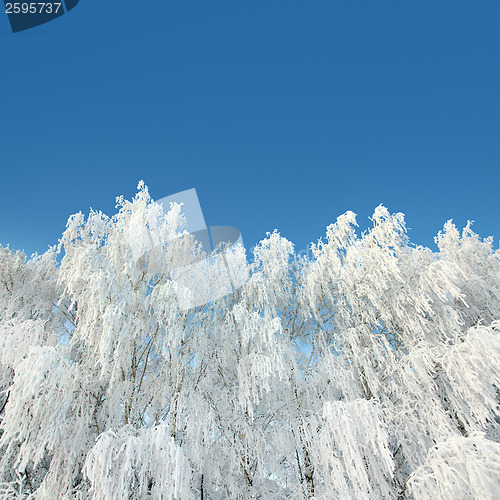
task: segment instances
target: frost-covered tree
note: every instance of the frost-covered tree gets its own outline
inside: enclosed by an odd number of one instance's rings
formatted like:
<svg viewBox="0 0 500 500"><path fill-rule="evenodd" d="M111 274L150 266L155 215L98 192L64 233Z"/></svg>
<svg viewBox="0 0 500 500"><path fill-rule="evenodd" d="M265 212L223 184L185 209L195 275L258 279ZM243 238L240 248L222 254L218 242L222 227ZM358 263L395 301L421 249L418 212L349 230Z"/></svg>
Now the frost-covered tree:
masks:
<svg viewBox="0 0 500 500"><path fill-rule="evenodd" d="M59 298L57 283L57 270L55 256L55 249L51 249L42 256L34 256L28 260L22 252L13 252L8 248L0 247L0 406L0 423L4 420L7 404L12 395L11 391L14 378L19 366L30 349L35 349L41 346L56 346L59 341L57 332L62 330L64 323L62 316L55 306ZM17 491L28 491L28 485L31 490L46 469L43 462L36 472L29 465L22 468L14 467L14 461L20 446L19 441L11 442L8 447L6 438L0 448L2 468L5 472L4 477L11 485L4 485L9 491L15 484L19 487ZM1 426L0 435L4 433Z"/></svg>
<svg viewBox="0 0 500 500"><path fill-rule="evenodd" d="M247 268L242 248L233 249L230 262L249 276L242 286L222 298L191 308L184 307L200 276L176 279L189 265L206 257L192 235L184 233L182 207L174 204L167 213L151 199L142 182L132 202L118 197L117 214L109 218L100 212L72 215L57 247L31 259L0 247L1 470L0 498L145 499L279 499L468 498L494 498L500 486L499 401L500 377L500 253L489 238L483 241L467 226L460 234L450 220L436 239L437 253L408 242L403 214L390 214L382 205L374 211L372 228L359 235L354 214L349 211L328 227L325 239L312 246L313 258L297 257L292 243L274 231L256 246ZM218 285L216 266L197 267L207 274L198 283Z"/></svg>

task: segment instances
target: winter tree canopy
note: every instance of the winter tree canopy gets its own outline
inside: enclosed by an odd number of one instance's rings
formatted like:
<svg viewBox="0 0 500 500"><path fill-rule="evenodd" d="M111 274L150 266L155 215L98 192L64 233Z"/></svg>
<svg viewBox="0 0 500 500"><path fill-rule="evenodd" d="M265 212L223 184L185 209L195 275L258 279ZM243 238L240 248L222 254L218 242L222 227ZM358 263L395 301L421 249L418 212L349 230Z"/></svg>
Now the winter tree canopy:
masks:
<svg viewBox="0 0 500 500"><path fill-rule="evenodd" d="M234 250L233 263L248 276L239 288L216 300L187 309L179 305L187 291L174 277L186 255L201 252L193 238L183 230L183 216L178 204L165 213L141 183L133 201L117 198L117 212L112 218L99 212L72 215L58 244L41 256L27 256L0 246L0 499L161 499L168 500L279 499L497 499L500 486L500 251L493 248L492 238L481 240L468 224L461 232L449 220L436 238L438 252L409 243L403 214L376 207L370 229L360 235L354 213L348 211L327 228L326 236L313 245L311 258L296 255L293 244L276 232L269 233L246 258L242 248ZM132 255L138 228L146 229L158 244L138 260Z"/></svg>

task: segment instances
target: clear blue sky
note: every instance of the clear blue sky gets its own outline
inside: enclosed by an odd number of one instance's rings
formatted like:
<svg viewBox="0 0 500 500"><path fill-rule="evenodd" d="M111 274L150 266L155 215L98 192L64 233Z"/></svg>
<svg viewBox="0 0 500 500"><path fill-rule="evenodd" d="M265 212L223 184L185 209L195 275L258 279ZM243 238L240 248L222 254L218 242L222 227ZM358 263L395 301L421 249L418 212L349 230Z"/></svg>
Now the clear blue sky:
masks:
<svg viewBox="0 0 500 500"><path fill-rule="evenodd" d="M479 235L500 238L500 2L494 1L276 1L114 1L82 0L72 11L49 24L12 35L5 13L0 16L0 163L1 169L0 242L17 249L42 252L57 241L70 214L95 208L112 215L117 194L132 198L139 180L144 179L155 199L195 186L208 224L237 226L248 248L275 228L295 243L298 251L324 234L326 226L348 209L358 213L361 227L369 227L368 217L379 203L405 213L413 242L433 247L433 237L448 218L462 226L471 218Z"/></svg>

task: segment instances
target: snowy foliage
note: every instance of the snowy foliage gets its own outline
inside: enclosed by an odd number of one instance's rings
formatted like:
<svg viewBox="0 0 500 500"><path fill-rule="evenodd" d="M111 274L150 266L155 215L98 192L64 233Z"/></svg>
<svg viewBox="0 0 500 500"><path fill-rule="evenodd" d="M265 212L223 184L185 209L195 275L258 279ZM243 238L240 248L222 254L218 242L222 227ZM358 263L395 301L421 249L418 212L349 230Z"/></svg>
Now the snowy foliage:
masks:
<svg viewBox="0 0 500 500"><path fill-rule="evenodd" d="M348 212L327 228L326 237L313 246L313 259L296 256L293 244L274 231L256 246L247 269L241 247L231 257L245 276L239 289L208 303L186 308L193 287L219 286L216 273L182 282L177 274L187 262L199 262L200 251L191 235L186 233L180 207L174 204L168 213L151 200L142 182L133 201L117 198L118 212L111 218L99 212L72 215L57 247L31 259L0 246L0 499L161 499L180 500L267 499L494 498L500 486L500 250L494 250L492 239L481 240L468 226L460 233L449 220L437 237L438 252L409 243L403 217L379 205L372 216L373 228L359 235L355 213ZM221 297L208 287L206 297Z"/></svg>
<svg viewBox="0 0 500 500"><path fill-rule="evenodd" d="M109 431L102 434L93 448L88 454L85 466L85 472L92 486L89 494L96 498L116 499L131 498L141 499L150 496L167 500L181 498L188 500L193 496L189 494L190 468L180 448L169 434L165 425L137 430L132 425L126 425L116 433Z"/></svg>
<svg viewBox="0 0 500 500"><path fill-rule="evenodd" d="M447 440L438 444L430 450L427 459L410 477L408 481L408 487L412 492L415 498L429 499L434 498L468 498L489 499L498 498L498 482L500 474L500 444L488 440L480 433L475 432L468 437L451 437Z"/></svg>

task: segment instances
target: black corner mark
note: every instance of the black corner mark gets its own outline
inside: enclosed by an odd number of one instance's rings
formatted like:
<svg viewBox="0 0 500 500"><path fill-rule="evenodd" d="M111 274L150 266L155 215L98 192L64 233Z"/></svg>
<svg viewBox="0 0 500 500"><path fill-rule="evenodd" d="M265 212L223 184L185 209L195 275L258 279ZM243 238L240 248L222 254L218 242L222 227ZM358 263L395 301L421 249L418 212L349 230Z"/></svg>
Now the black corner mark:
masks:
<svg viewBox="0 0 500 500"><path fill-rule="evenodd" d="M79 0L50 0L46 2L25 0L26 1L16 1L4 0L5 11L8 16L11 28L14 33L30 29L53 20L60 17L73 8L78 4Z"/></svg>
<svg viewBox="0 0 500 500"><path fill-rule="evenodd" d="M77 4L78 4L79 0L65 0L66 10L67 12L74 8Z"/></svg>

